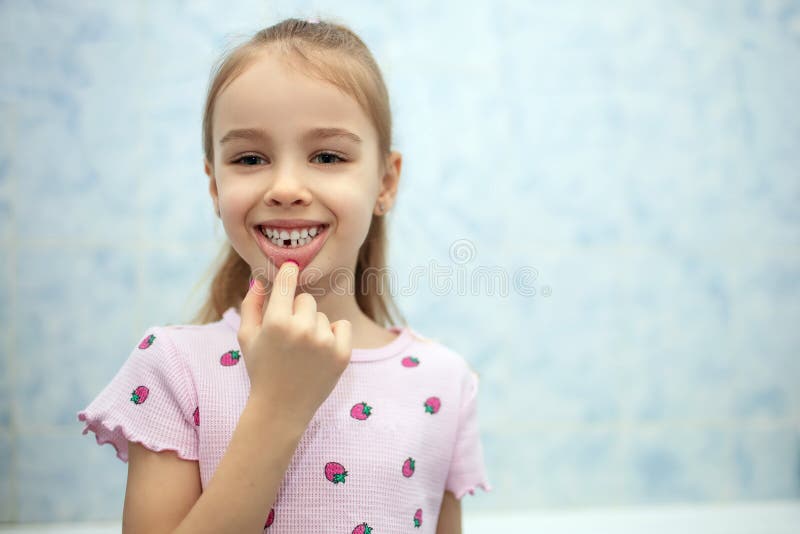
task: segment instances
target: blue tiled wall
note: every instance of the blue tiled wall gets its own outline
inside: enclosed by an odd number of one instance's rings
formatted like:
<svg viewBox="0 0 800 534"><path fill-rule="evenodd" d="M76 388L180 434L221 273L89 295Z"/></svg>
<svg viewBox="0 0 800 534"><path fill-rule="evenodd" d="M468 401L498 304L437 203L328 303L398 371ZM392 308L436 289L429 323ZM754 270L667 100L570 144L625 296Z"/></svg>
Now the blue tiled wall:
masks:
<svg viewBox="0 0 800 534"><path fill-rule="evenodd" d="M74 417L114 375L146 325L187 321L202 295L192 292L225 237L207 194L200 142L201 110L210 67L227 44L288 16L331 16L357 30L381 64L392 98L397 146L404 156L400 198L390 217L392 265L402 283L416 266L436 261L474 277L479 268L532 273L535 295L488 290L440 293L424 284L398 299L412 326L460 351L481 375L480 415L493 492L465 498L465 509L799 498L800 492L800 14L799 2L773 0L553 2L260 1L230 2L0 2L0 522L119 518L127 469L109 445L98 447Z"/></svg>

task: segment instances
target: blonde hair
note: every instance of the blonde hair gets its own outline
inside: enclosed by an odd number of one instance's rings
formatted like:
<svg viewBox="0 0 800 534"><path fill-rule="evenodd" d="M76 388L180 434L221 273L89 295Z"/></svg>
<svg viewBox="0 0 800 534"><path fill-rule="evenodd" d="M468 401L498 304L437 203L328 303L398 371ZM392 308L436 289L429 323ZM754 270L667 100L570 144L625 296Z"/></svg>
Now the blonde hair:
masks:
<svg viewBox="0 0 800 534"><path fill-rule="evenodd" d="M294 59L299 61L307 74L332 83L355 99L371 120L377 132L381 173L386 171L386 157L390 154L392 143L392 124L389 97L380 69L364 42L351 30L343 24L321 21L313 23L295 18L290 18L257 32L247 41L222 56L212 71L206 101L202 126L202 146L207 161L213 165L214 155L212 132L212 120L216 98L221 91L251 64L266 47L284 52L287 60ZM407 324L387 288L386 271L387 241L385 216L373 215L368 233L358 253L355 276L355 296L358 305L364 313L381 326ZM203 279L215 268L208 296L192 320L192 324L204 324L220 320L224 311L233 306L238 308L247 291L250 267L227 241ZM369 276L363 276L368 269Z"/></svg>

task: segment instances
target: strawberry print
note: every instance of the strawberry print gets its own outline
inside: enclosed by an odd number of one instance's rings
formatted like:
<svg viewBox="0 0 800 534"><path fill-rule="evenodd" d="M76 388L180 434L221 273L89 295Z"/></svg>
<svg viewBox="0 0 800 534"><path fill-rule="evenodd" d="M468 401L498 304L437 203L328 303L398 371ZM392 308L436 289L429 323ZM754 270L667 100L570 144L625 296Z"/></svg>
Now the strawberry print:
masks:
<svg viewBox="0 0 800 534"><path fill-rule="evenodd" d="M193 414L194 421L194 425L199 426L200 423L199 418L199 407L196 407L196 408Z"/></svg>
<svg viewBox="0 0 800 534"><path fill-rule="evenodd" d="M410 356L406 356L408 357L403 358L401 362L404 367L415 367L419 365L420 361L416 357Z"/></svg>
<svg viewBox="0 0 800 534"><path fill-rule="evenodd" d="M238 364L240 359L240 351L234 350L230 350L222 355L220 359L221 365L226 366L232 366Z"/></svg>
<svg viewBox="0 0 800 534"><path fill-rule="evenodd" d="M415 460L409 457L404 463L402 468L402 472L403 476L407 477L411 477L414 473L415 467Z"/></svg>
<svg viewBox="0 0 800 534"><path fill-rule="evenodd" d="M372 530L373 529L366 524L368 523L362 523L354 528L352 532L352 534L371 534Z"/></svg>
<svg viewBox="0 0 800 534"><path fill-rule="evenodd" d="M372 407L363 402L354 405L351 409L350 414L354 419L361 420L365 420L371 415L371 411Z"/></svg>
<svg viewBox="0 0 800 534"><path fill-rule="evenodd" d="M147 398L149 393L149 389L145 386L138 386L132 393L131 401L138 405L143 403Z"/></svg>
<svg viewBox="0 0 800 534"><path fill-rule="evenodd" d="M417 509L413 519L415 528L419 528L421 526L422 522L422 509Z"/></svg>
<svg viewBox="0 0 800 534"><path fill-rule="evenodd" d="M325 465L325 477L330 481L336 484L345 482L345 477L349 474L342 465L336 462L330 462Z"/></svg>
<svg viewBox="0 0 800 534"><path fill-rule="evenodd" d="M265 523L264 527L265 529L271 526L274 520L274 508L271 508Z"/></svg>
<svg viewBox="0 0 800 534"><path fill-rule="evenodd" d="M139 349L146 349L151 346L156 337L155 335L151 334L150 335L146 337L142 340L138 346Z"/></svg>
<svg viewBox="0 0 800 534"><path fill-rule="evenodd" d="M438 397L432 396L434 397L430 397L425 401L424 406L426 413L434 414L438 412L441 406L441 402Z"/></svg>

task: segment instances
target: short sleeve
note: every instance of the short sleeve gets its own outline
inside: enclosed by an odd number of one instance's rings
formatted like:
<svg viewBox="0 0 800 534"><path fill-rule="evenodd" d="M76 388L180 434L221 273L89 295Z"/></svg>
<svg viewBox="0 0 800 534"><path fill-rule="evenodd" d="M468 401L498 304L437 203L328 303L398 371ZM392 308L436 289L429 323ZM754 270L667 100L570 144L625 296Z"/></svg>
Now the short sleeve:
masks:
<svg viewBox="0 0 800 534"><path fill-rule="evenodd" d="M197 420L197 395L181 355L169 337L164 327L149 327L114 377L88 406L77 414L78 420L87 423L82 433L87 434L90 430L95 433L97 444L111 443L116 450L118 459L128 462L128 441L137 442L154 451L173 450L182 458L188 460L198 460L198 435L195 424Z"/></svg>
<svg viewBox="0 0 800 534"><path fill-rule="evenodd" d="M445 489L453 493L459 501L468 491L472 496L476 487L480 487L487 492L493 490L487 478L482 445L477 414L477 399L479 380L477 374L470 370L468 384L463 397L460 409L458 430Z"/></svg>

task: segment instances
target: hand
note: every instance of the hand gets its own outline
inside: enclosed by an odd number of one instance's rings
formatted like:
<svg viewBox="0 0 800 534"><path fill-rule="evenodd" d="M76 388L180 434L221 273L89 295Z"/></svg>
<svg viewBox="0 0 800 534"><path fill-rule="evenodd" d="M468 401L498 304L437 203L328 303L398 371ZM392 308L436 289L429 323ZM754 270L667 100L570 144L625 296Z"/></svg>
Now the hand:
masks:
<svg viewBox="0 0 800 534"><path fill-rule="evenodd" d="M272 413L285 414L290 421L307 426L319 407L330 394L349 363L352 354L351 323L344 319L331 324L324 313L317 311L315 298L306 292L295 295L299 269L292 261L285 261L277 273L266 308L264 304L266 293L262 282L256 279L241 303L241 323L237 336L251 384L250 396L267 403L271 408L280 407Z"/></svg>

